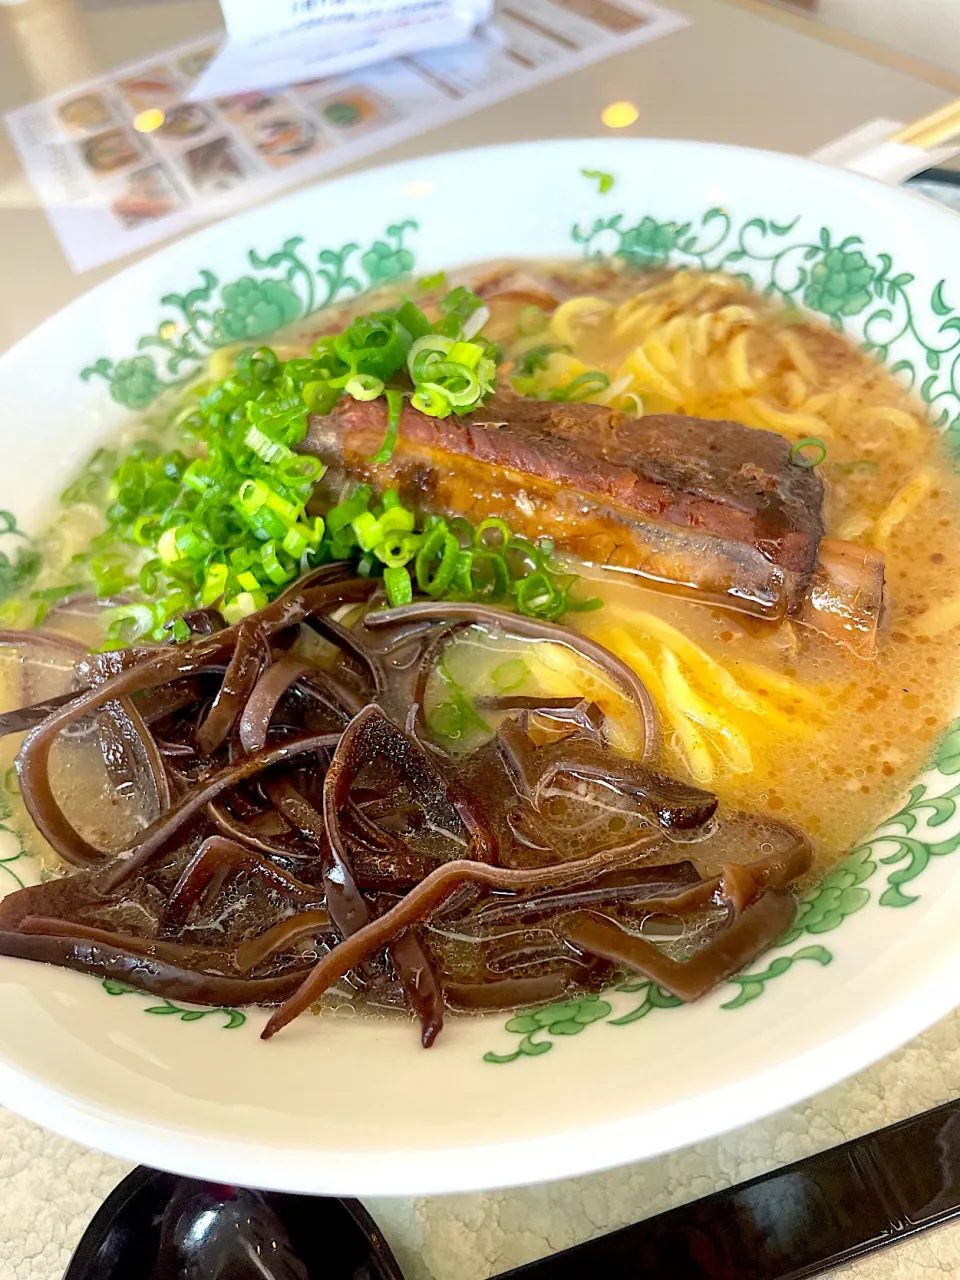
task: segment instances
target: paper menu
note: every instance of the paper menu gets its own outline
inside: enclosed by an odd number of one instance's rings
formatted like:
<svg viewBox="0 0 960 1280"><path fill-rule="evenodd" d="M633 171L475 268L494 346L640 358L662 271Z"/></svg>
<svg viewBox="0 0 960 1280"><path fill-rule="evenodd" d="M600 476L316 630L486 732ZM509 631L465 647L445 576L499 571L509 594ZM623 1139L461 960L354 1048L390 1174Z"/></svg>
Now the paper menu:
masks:
<svg viewBox="0 0 960 1280"><path fill-rule="evenodd" d="M498 0L494 20L467 43L393 59L335 77L303 78L284 88L221 95L202 102L192 101L191 87L218 52L218 40L196 41L8 114L4 122L73 269L79 272L134 252L211 218L227 215L309 177L316 176L581 67L686 26L687 18L644 0Z"/></svg>
<svg viewBox="0 0 960 1280"><path fill-rule="evenodd" d="M195 99L242 91L254 83L261 88L274 88L308 76L339 74L392 57L466 41L492 14L493 0L270 0L221 0L229 37L190 94Z"/></svg>

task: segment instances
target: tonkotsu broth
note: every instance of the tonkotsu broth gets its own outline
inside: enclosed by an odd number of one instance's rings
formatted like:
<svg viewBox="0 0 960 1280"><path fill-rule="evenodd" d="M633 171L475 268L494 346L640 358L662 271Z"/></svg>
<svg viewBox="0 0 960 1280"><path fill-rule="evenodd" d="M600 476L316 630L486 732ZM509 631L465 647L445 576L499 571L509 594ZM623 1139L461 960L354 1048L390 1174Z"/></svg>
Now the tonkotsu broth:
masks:
<svg viewBox="0 0 960 1280"><path fill-rule="evenodd" d="M542 394L594 369L607 374L611 386L589 399L630 410L725 418L799 439L815 435L828 449L820 471L828 483L827 533L881 549L886 557L885 605L876 657L866 660L793 622L776 626L644 588L625 575L588 569L587 591L605 602L596 612L568 615L564 621L611 647L657 685L666 663L730 731L692 719L682 733L652 686L665 729L663 769L715 791L722 801L796 823L811 836L821 865L826 867L878 823L920 768L956 706L959 633L925 620L929 609L958 591L960 485L944 449L915 399L852 342L811 319L752 292L737 278L684 271L640 274L606 264L518 263L538 279L550 279L568 299L552 317L534 315L528 300L494 302L486 331L514 359L540 344L560 346L531 377L529 391ZM70 552L88 536L95 514L87 507L65 508L47 544L40 586L69 580ZM354 314L394 302L403 289L380 292L289 330L271 343L284 357L305 352L318 333L338 329ZM642 614L669 624L721 666L710 669ZM489 693L489 661L461 673L467 692ZM731 678L744 695L740 703L718 695L716 681ZM134 433L169 439L157 416ZM234 350L214 357L214 375L224 376ZM549 679L554 694L576 677L554 673ZM541 691L543 683L530 676L522 690ZM3 745L7 765L18 744L8 739ZM690 728L703 747L690 748Z"/></svg>

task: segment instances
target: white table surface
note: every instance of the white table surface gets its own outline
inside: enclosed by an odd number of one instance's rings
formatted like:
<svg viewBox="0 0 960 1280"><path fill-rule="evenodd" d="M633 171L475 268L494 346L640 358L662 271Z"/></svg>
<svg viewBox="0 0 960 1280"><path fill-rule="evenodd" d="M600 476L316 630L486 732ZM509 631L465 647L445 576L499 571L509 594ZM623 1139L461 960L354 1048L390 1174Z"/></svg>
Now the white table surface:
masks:
<svg viewBox="0 0 960 1280"><path fill-rule="evenodd" d="M392 149L390 159L509 139L601 134L600 109L612 99L635 100L641 116L627 134L708 139L806 153L874 117L911 120L947 99L944 76L888 55L867 58L809 26L761 9L754 0L663 0L693 18L690 28ZM532 1188L479 1194L369 1202L411 1280L478 1280L954 1098L960 1086L960 1015L953 1015L892 1057L821 1096L760 1123L663 1158L611 1172ZM0 111L205 32L217 26L218 6L211 0L81 8L72 0L28 0L0 8ZM0 1109L0 1280L58 1280L86 1221L129 1166L63 1140ZM0 351L56 309L124 264L73 276L6 140L0 139ZM843 1276L874 1280L960 1275L960 1224L921 1237L844 1269Z"/></svg>

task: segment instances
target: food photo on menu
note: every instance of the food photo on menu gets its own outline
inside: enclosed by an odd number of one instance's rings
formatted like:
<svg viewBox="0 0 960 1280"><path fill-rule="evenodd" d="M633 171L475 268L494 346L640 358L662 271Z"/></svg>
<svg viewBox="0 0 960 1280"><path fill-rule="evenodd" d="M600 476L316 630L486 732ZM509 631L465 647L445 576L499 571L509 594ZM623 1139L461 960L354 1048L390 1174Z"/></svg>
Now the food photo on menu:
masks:
<svg viewBox="0 0 960 1280"><path fill-rule="evenodd" d="M675 1275L679 1280L811 1276L960 1214L960 1110L950 1102L774 1156L662 1200L636 1194L661 1157L693 1166L720 1134L759 1134L949 1016L958 1003L960 586L960 230L942 167L960 147L960 99L908 123L867 119L810 155L645 136L634 100L606 101L590 135L391 155L390 146L520 97L682 46L700 19L639 0L419 1L261 6L224 0L225 36L208 34L55 88L4 117L73 299L0 357L10 455L0 480L0 1102L58 1134L118 1159L114 1193L77 1225L65 1280L435 1280L506 1277ZM543 1247L489 1245L488 1201L501 1221L555 1193L592 1227L545 1226ZM446 1263L418 1226L448 1212ZM623 1186L621 1209L594 1216L596 1188Z"/></svg>

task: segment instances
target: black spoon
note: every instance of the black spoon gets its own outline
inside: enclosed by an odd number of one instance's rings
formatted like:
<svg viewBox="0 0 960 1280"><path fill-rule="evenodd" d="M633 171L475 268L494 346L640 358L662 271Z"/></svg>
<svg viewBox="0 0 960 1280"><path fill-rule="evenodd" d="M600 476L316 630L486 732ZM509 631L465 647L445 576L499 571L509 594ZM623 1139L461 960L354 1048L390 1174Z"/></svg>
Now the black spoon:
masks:
<svg viewBox="0 0 960 1280"><path fill-rule="evenodd" d="M677 1280L806 1280L838 1265L960 1216L960 1102L952 1102L900 1123L513 1271L499 1280L648 1280L667 1275ZM400 1268L370 1217L357 1201L258 1192L200 1182L140 1168L125 1179L100 1208L76 1252L63 1280L404 1280Z"/></svg>
<svg viewBox="0 0 960 1280"><path fill-rule="evenodd" d="M123 1180L98 1210L70 1262L64 1280L403 1280L402 1272L371 1217L357 1200L268 1193L193 1180L140 1167Z"/></svg>

